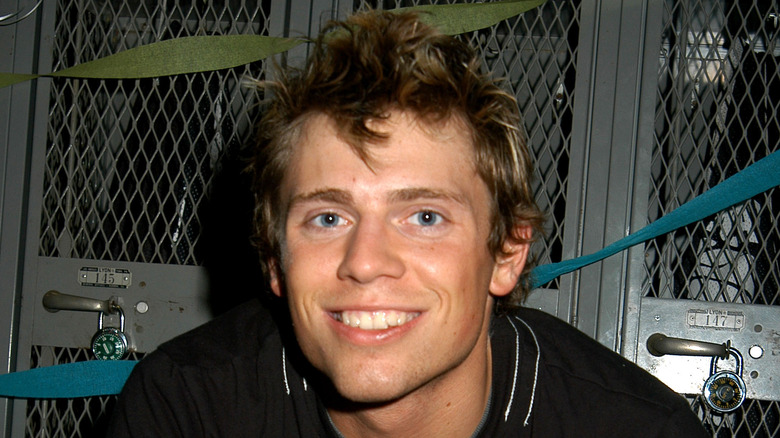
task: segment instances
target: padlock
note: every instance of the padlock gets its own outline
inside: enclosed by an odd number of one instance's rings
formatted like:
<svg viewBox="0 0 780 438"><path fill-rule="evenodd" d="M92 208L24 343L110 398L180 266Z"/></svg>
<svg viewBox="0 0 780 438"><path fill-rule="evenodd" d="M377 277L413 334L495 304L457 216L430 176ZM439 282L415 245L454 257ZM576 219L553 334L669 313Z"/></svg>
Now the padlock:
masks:
<svg viewBox="0 0 780 438"><path fill-rule="evenodd" d="M728 347L728 355L734 357L736 362L735 371L718 371L717 364L719 357L714 356L711 363L710 376L704 384L703 395L705 402L714 410L721 413L726 413L731 412L739 408L746 398L746 387L742 377L743 367L743 358L739 351L732 347Z"/></svg>
<svg viewBox="0 0 780 438"><path fill-rule="evenodd" d="M124 331L125 320L123 311L120 306L115 306L114 309L119 315L120 323L120 328L110 327L103 328L104 313L101 310L98 317L98 332L93 336L92 343L92 350L96 358L102 360L119 360L124 358L128 352L128 341Z"/></svg>

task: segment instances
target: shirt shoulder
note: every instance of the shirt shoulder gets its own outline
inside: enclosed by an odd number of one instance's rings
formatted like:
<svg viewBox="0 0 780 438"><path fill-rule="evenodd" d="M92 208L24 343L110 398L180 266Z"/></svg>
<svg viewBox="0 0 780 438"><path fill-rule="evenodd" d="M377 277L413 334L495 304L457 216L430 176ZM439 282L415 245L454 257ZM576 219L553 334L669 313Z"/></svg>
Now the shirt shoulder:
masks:
<svg viewBox="0 0 780 438"><path fill-rule="evenodd" d="M185 437L214 436L320 436L315 396L303 386L303 380L286 357L282 336L270 312L257 301L247 303L163 344L139 362L125 385L112 417L109 436L122 437L180 436Z"/></svg>
<svg viewBox="0 0 780 438"><path fill-rule="evenodd" d="M251 300L219 316L208 322L162 344L152 355L164 354L173 362L182 367L221 367L225 361L241 359L251 360L264 353L264 350L273 350L281 347L277 324L269 310L257 300Z"/></svg>
<svg viewBox="0 0 780 438"><path fill-rule="evenodd" d="M516 356L522 359L512 381L519 388L526 388L526 392L518 392L519 396L529 398L525 405L520 401L522 408L514 410L519 414L531 413L527 415L527 430L536 432L526 436L569 436L586 431L594 436L699 436L706 436L699 420L693 413L685 399L644 370L558 318L534 309L519 308L501 317L494 326L492 340L503 349L512 349L515 343L520 350Z"/></svg>
<svg viewBox="0 0 780 438"><path fill-rule="evenodd" d="M584 385L591 385L602 390L632 396L651 404L666 406L671 402L677 406L682 398L645 370L595 340L569 324L547 313L533 309L523 308L518 310L511 316L527 323L538 343L541 351L540 359L545 364L545 369L563 378L579 381Z"/></svg>

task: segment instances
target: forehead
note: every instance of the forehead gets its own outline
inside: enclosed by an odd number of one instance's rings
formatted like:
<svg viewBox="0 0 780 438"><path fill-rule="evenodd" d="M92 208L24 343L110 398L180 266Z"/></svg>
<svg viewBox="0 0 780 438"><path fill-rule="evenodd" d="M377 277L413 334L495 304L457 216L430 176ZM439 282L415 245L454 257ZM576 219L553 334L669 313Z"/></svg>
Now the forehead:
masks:
<svg viewBox="0 0 780 438"><path fill-rule="evenodd" d="M460 114L454 113L446 117L432 116L423 118L410 111L390 110L383 119L367 119L364 125L367 130L378 135L372 136L365 132L352 133L351 123L340 123L334 118L323 112L315 112L307 114L297 121L296 138L291 142L292 154L300 153L316 145L324 137L335 137L351 147L354 153L369 164L375 150L391 143L397 143L400 137L413 135L426 137L426 140L446 143L469 144L468 155L473 155L472 129ZM463 150L453 149L440 151L443 155L462 154Z"/></svg>
<svg viewBox="0 0 780 438"><path fill-rule="evenodd" d="M432 122L425 122L406 112L390 112L388 117L370 122L368 128L380 134L381 138L356 144L345 139L346 135L333 118L323 114L311 114L301 126L298 137L292 145L290 161L283 183L284 198L313 189L312 184L338 184L345 187L350 185L349 179L370 184L404 184L404 178L412 179L419 184L445 184L446 180L474 184L473 178L477 178L473 143L471 133L460 118L452 117Z"/></svg>

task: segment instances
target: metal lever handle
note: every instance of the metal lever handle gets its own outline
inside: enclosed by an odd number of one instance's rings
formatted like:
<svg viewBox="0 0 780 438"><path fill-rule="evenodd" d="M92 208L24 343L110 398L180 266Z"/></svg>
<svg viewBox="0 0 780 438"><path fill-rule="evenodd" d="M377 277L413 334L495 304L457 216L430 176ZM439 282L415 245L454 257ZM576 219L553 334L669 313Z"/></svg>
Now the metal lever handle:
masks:
<svg viewBox="0 0 780 438"><path fill-rule="evenodd" d="M115 313L116 304L109 300L101 300L90 298L66 294L61 293L55 290L49 290L43 297L42 304L47 311L54 312L61 310L86 311L109 313Z"/></svg>
<svg viewBox="0 0 780 438"><path fill-rule="evenodd" d="M730 342L720 344L679 338L669 337L660 333L655 333L648 338L646 344L648 351L655 356L662 356L667 354L674 355L699 356L717 356L724 359L729 356Z"/></svg>

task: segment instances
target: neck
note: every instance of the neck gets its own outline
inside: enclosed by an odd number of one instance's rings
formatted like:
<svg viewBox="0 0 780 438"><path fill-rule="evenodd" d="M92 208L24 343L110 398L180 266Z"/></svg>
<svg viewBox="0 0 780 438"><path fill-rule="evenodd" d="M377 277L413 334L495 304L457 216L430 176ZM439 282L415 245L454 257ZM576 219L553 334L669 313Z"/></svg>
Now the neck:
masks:
<svg viewBox="0 0 780 438"><path fill-rule="evenodd" d="M464 363L425 385L399 399L379 405L351 405L347 407L328 408L328 412L335 426L343 436L348 438L368 436L377 437L428 437L433 436L470 437L480 424L491 395L492 360L489 340L485 332L484 339L480 339L474 352Z"/></svg>

